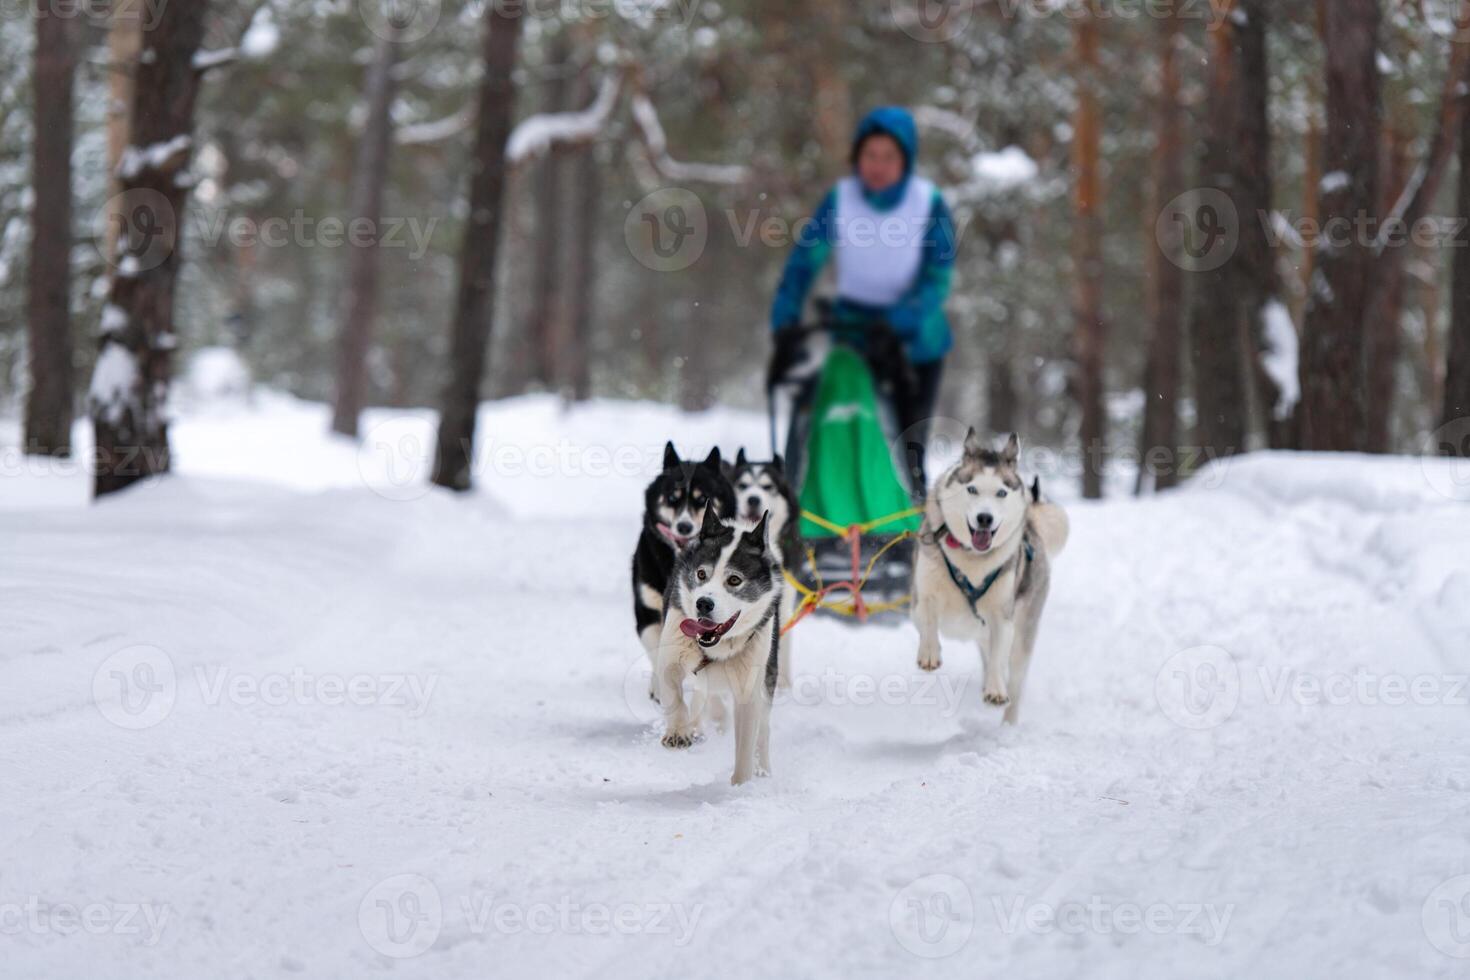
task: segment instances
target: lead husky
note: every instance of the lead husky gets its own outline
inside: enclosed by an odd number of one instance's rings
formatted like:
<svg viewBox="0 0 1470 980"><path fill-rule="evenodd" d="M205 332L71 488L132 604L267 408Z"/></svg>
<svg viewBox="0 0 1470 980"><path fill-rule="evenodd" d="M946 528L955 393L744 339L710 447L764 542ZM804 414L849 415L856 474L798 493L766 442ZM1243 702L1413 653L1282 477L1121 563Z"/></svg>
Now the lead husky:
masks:
<svg viewBox="0 0 1470 980"><path fill-rule="evenodd" d="M678 556L664 603L664 617L655 676L667 726L661 743L668 748L686 748L696 739L701 710L708 697L733 696L736 752L731 784L740 785L756 774L770 774L769 715L779 667L781 564L770 538L768 517L764 515L754 529L745 532L724 524L712 508L706 510L698 539ZM692 674L695 696L686 703L682 684Z"/></svg>
<svg viewBox="0 0 1470 980"><path fill-rule="evenodd" d="M783 568L791 568L802 559L802 543L799 524L800 506L794 489L787 480L783 458L779 453L769 462L749 461L742 447L727 475L735 490L737 519L741 527L749 529L768 514L770 537L776 544ZM793 650L792 634L786 633L781 638L780 673L777 686L784 690L789 689ZM782 577L779 616L783 624L790 620L796 605L796 590Z"/></svg>
<svg viewBox="0 0 1470 980"><path fill-rule="evenodd" d="M1068 520L1059 506L1041 500L1038 480L1027 493L1018 470L1019 442L1014 433L999 453L983 445L972 427L966 437L962 459L942 475L928 494L916 561L912 618L920 634L918 665L929 672L941 666L939 636L978 641L984 668L984 700L991 704L1008 705L1003 720L1016 723L1023 688L1050 582L1050 560L1063 550L1068 536Z"/></svg>

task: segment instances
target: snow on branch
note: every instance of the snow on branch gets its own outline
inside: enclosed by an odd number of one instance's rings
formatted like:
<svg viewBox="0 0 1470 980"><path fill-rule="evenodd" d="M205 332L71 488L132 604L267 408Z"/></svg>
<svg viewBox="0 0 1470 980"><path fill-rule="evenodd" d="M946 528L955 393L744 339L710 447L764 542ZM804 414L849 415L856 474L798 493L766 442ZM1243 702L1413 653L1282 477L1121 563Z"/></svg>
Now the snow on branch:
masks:
<svg viewBox="0 0 1470 980"><path fill-rule="evenodd" d="M192 68L197 72L203 72L232 63L239 59L240 53L236 47L196 52L192 60Z"/></svg>
<svg viewBox="0 0 1470 980"><path fill-rule="evenodd" d="M653 104L643 92L637 92L632 97L631 110L654 168L668 181L691 181L724 184L742 184L750 179L751 171L746 166L679 162L668 154L666 135Z"/></svg>
<svg viewBox="0 0 1470 980"><path fill-rule="evenodd" d="M530 116L517 125L508 139L506 152L508 164L515 166L544 154L555 146L590 142L603 131L611 117L621 89L624 72L615 70L603 79L593 103L587 109L573 112L547 113Z"/></svg>
<svg viewBox="0 0 1470 980"><path fill-rule="evenodd" d="M401 145L422 145L440 142L455 136L469 128L475 121L476 113L474 105L469 105L452 115L436 120L403 126L395 133L395 142Z"/></svg>
<svg viewBox="0 0 1470 980"><path fill-rule="evenodd" d="M193 145L192 137L187 134L180 134L172 139L145 147L130 146L125 149L117 168L117 176L123 180L134 180L146 171L155 171L166 175L175 172L187 162Z"/></svg>

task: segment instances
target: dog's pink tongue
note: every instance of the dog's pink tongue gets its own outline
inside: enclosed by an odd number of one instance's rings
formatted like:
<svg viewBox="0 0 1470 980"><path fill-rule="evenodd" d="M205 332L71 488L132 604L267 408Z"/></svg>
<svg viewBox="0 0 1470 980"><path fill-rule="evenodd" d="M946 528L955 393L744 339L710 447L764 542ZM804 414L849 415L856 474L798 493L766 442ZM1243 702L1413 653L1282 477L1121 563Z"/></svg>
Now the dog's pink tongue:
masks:
<svg viewBox="0 0 1470 980"><path fill-rule="evenodd" d="M991 546L993 538L993 531L989 529L980 529L972 532L972 542L976 550L981 551L987 551Z"/></svg>
<svg viewBox="0 0 1470 980"><path fill-rule="evenodd" d="M722 624L706 619L686 619L681 621L680 628L685 635L694 638L710 635L722 636L731 629L739 616L739 611Z"/></svg>
<svg viewBox="0 0 1470 980"><path fill-rule="evenodd" d="M690 637L697 638L702 635L717 631L720 625L708 619L684 619L680 625L681 632Z"/></svg>

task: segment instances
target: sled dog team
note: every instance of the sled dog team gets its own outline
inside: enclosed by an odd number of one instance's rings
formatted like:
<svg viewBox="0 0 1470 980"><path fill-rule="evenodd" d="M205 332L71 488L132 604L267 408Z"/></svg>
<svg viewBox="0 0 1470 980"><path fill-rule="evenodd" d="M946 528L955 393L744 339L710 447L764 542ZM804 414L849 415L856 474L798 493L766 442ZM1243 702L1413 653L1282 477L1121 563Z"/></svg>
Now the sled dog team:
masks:
<svg viewBox="0 0 1470 980"><path fill-rule="evenodd" d="M777 686L788 683L792 653L791 636L781 631L795 609L795 594L782 573L787 562L800 559L799 506L779 456L769 462L750 462L742 450L732 465L722 460L718 447L700 462L682 460L671 442L665 448L662 473L646 488L644 522L632 566L635 623L653 669L650 696L662 706L666 727L661 744L672 749L691 746L706 718L724 728L727 696L733 704L735 761L732 785L771 772L769 741L771 703ZM984 701L1006 707L1004 721L1015 723L1050 581L1050 562L1065 546L1069 521L1060 506L1041 499L1039 479L1026 488L1019 471L1019 443L1014 433L999 452L985 445L971 428L960 460L941 475L927 491L915 560L911 614L919 634L918 665L929 672L941 667L940 637L977 642L984 669Z"/></svg>

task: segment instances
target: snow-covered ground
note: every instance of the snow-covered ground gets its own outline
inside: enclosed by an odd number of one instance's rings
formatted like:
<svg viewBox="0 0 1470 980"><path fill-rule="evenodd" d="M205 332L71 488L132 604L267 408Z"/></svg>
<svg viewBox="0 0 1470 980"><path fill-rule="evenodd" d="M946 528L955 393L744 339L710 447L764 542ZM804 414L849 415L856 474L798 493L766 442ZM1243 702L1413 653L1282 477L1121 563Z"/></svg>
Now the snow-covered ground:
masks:
<svg viewBox="0 0 1470 980"><path fill-rule="evenodd" d="M1073 541L1060 560L1021 726L1007 730L981 701L978 656L951 646L937 676L918 672L911 628L807 621L796 630L796 684L773 713L774 777L731 789L729 735L676 754L659 746L630 615L627 572L642 492L667 435L689 449L764 444L761 419L731 412L689 417L659 406L602 403L569 413L545 398L486 406L479 492L457 499L422 487L428 414L370 412L363 449L325 437L326 409L258 391L252 403L197 403L174 427L178 475L88 507L84 471L18 457L13 423L0 428L0 974L19 977L953 976L1060 977L1453 977L1470 969L1470 529L1465 473L1442 461L1264 455L1233 460L1163 498L1072 505Z"/></svg>

